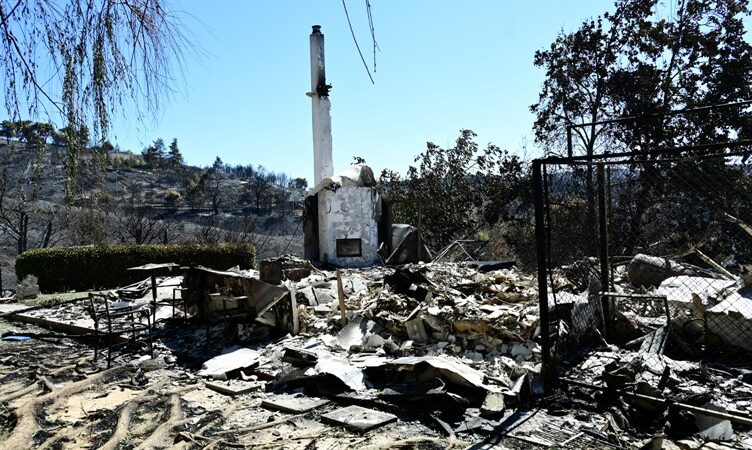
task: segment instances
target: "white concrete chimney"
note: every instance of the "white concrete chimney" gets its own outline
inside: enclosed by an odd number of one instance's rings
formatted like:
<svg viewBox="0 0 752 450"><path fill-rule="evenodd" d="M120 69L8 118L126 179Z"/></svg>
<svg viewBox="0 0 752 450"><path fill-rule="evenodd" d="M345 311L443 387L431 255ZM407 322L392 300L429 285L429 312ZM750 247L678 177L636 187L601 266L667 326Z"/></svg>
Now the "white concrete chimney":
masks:
<svg viewBox="0 0 752 450"><path fill-rule="evenodd" d="M331 105L328 94L331 87L326 84L325 71L324 38L319 25L314 25L310 38L311 80L311 90L309 94L312 99L312 116L314 163L314 177L313 186L317 185L323 179L333 176L331 117L330 113Z"/></svg>

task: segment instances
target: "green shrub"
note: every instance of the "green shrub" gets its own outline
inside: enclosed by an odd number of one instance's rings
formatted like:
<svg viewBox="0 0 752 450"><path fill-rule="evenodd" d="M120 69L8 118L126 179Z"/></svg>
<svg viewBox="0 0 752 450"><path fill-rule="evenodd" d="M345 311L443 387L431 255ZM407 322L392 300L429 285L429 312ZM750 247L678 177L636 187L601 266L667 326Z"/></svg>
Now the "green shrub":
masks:
<svg viewBox="0 0 752 450"><path fill-rule="evenodd" d="M37 276L41 292L62 292L70 290L83 290L123 286L146 278L149 274L139 271L129 271L125 269L149 263L164 263L173 262L184 266L191 265L201 265L220 270L239 265L242 269L255 267L255 248L248 244L237 244L224 243L220 244L122 245L63 247L30 250L16 257L16 275L19 280L29 275Z"/></svg>

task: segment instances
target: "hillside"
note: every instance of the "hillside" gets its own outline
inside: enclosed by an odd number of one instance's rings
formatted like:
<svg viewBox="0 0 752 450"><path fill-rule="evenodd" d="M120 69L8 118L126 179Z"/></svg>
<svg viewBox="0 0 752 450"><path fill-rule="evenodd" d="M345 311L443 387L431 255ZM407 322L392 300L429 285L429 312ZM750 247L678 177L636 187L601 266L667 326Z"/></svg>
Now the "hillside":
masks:
<svg viewBox="0 0 752 450"><path fill-rule="evenodd" d="M286 175L269 172L260 167L226 167L220 162L206 168L174 163L167 158L160 158L147 164L140 155L130 155L119 152L106 152L97 147L86 149L80 157L80 164L76 174L76 195L72 204L66 205L64 188L65 172L64 161L65 147L53 145L31 146L23 142L3 139L0 143L0 162L3 166L0 217L0 268L3 288L14 288L13 260L20 250L59 245L82 245L117 242L134 243L246 241L255 244L260 258L286 253L302 254L301 202L306 190L298 179L295 187Z"/></svg>

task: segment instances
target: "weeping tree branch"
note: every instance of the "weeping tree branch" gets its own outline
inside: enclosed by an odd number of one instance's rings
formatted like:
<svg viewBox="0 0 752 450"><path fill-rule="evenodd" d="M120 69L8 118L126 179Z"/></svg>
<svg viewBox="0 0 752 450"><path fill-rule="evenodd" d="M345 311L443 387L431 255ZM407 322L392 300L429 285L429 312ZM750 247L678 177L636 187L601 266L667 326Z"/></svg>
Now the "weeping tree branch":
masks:
<svg viewBox="0 0 752 450"><path fill-rule="evenodd" d="M184 27L179 15L167 8L164 0L62 0L55 2L44 0L0 0L0 70L4 74L5 110L14 118L26 113L34 117L42 109L49 112L51 107L70 130L76 130L89 124L96 139L106 139L113 115L134 106L138 117L144 117L145 113L156 114L163 101L173 93L172 87L181 74L186 52L195 50L184 33ZM81 145L69 135L66 159L66 197L71 201L75 193L75 176Z"/></svg>

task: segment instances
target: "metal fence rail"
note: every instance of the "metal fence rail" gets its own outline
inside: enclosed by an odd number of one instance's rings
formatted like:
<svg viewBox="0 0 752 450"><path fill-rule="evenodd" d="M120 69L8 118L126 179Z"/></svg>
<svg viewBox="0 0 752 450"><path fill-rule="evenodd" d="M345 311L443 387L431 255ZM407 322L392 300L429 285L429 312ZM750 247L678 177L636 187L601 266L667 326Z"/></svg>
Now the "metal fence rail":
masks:
<svg viewBox="0 0 752 450"><path fill-rule="evenodd" d="M668 374L722 366L726 370L752 366L752 172L746 161L749 142L740 141L644 153L626 153L589 157L545 158L533 162L538 274L544 375L550 385L565 376L607 386L643 382L657 389L666 389Z"/></svg>

